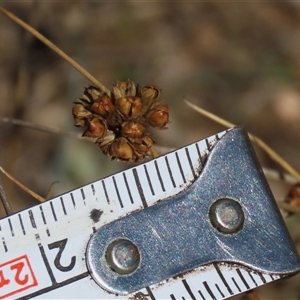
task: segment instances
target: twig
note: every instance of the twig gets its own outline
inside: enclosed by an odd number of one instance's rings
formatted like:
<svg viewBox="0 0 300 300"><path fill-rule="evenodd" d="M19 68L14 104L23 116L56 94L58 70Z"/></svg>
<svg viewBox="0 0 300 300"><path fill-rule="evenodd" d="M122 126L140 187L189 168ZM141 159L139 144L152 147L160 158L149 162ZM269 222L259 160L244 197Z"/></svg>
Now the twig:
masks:
<svg viewBox="0 0 300 300"><path fill-rule="evenodd" d="M250 133L249 134L250 139L266 152L271 158L281 166L290 174L297 179L298 182L300 182L300 174L289 164L278 154L270 147L258 137ZM236 125L211 113L193 104L186 100L185 99L186 104L196 111L214 121L226 127L231 127L236 126Z"/></svg>
<svg viewBox="0 0 300 300"><path fill-rule="evenodd" d="M4 208L7 215L9 215L13 213L13 210L8 199L4 189L3 186L2 181L0 176L0 199L2 203Z"/></svg>
<svg viewBox="0 0 300 300"><path fill-rule="evenodd" d="M60 56L65 60L70 63L73 67L89 80L101 90L109 96L110 96L110 91L93 76L89 73L71 58L64 52L60 49L44 36L37 31L29 25L2 7L0 5L0 11L5 15L18 24L37 38Z"/></svg>
<svg viewBox="0 0 300 300"><path fill-rule="evenodd" d="M22 189L28 193L40 202L44 202L45 200L44 198L32 191L17 180L11 175L7 172L0 166L0 171L10 179Z"/></svg>

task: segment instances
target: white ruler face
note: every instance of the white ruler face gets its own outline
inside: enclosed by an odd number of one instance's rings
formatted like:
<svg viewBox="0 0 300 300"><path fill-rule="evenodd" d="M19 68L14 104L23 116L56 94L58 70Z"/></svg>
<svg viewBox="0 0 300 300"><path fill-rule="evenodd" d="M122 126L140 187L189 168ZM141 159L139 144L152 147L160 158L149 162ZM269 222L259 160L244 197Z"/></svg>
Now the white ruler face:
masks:
<svg viewBox="0 0 300 300"><path fill-rule="evenodd" d="M226 133L226 131L136 167L84 186L36 206L0 220L0 299L15 298L29 299L33 298L44 299L177 299L225 299L277 279L282 276L252 270L239 264L232 264L220 262L213 262L205 266L201 266L183 274L146 287L134 293L124 296L120 296L107 292L96 284L87 268L86 259L86 248L91 237L102 226L134 212L145 209L155 204L159 201L167 199L189 188L201 172L204 165L204 161L214 146Z"/></svg>

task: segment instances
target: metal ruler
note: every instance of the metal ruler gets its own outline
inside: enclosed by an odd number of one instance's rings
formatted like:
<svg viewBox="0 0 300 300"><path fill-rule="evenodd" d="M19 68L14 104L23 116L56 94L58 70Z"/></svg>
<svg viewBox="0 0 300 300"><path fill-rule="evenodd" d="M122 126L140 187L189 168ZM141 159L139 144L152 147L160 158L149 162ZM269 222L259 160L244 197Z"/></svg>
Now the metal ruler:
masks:
<svg viewBox="0 0 300 300"><path fill-rule="evenodd" d="M300 262L245 131L237 127L185 147L125 171L81 187L43 203L0 220L0 298L42 299L225 299L253 288L300 271Z"/></svg>

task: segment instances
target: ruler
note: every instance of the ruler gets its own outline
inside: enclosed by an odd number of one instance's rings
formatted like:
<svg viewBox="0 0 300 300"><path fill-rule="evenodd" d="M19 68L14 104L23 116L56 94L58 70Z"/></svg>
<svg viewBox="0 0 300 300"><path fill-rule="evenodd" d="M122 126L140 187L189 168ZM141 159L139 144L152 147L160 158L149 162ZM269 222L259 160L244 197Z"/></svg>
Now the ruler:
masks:
<svg viewBox="0 0 300 300"><path fill-rule="evenodd" d="M300 271L299 259L257 160L246 133L242 128L236 127L187 146L148 162L81 187L33 207L0 220L0 299L7 299L152 299L226 299L238 294Z"/></svg>

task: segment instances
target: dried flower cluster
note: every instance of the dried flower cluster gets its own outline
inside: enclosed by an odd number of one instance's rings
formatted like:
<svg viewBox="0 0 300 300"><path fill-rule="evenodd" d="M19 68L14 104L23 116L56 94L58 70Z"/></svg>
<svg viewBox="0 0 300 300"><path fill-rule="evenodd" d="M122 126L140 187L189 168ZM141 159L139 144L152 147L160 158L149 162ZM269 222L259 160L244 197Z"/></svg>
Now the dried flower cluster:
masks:
<svg viewBox="0 0 300 300"><path fill-rule="evenodd" d="M93 138L105 155L111 156L112 158L131 163L136 162L140 162L147 158L154 156L154 141L147 131L148 126L158 129L164 129L169 120L169 109L167 105L163 105L158 99L160 94L160 89L156 86L152 85L146 86L135 85L133 81L129 81L118 82L114 85L110 94L105 93L95 86L90 86L85 89L83 96L79 101L74 103L73 110L74 122L75 126L86 128L82 136Z"/></svg>

